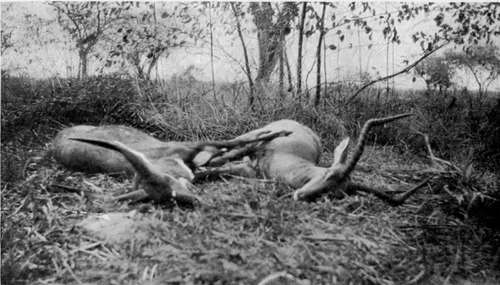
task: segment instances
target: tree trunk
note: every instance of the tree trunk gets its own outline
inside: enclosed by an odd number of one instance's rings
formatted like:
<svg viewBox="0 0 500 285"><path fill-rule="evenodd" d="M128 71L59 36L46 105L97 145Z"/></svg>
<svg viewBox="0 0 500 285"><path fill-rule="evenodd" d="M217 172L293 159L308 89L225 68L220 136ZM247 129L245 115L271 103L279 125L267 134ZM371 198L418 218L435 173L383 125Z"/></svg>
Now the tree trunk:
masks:
<svg viewBox="0 0 500 285"><path fill-rule="evenodd" d="M326 98L327 96L328 83L327 82L327 60L326 62L327 56L327 49L326 42L324 38L326 35L327 31L325 31L325 33L323 37L323 72L324 80L325 84L324 85L323 98Z"/></svg>
<svg viewBox="0 0 500 285"><path fill-rule="evenodd" d="M297 89L297 96L300 101L301 92L302 76L302 54L303 40L304 32L303 34L307 6L307 2L303 2L302 7L301 15L299 25L299 34L298 43L297 64L297 85L296 83Z"/></svg>
<svg viewBox="0 0 500 285"><path fill-rule="evenodd" d="M278 61L279 54L283 48L285 36L289 33L291 29L290 24L296 15L296 6L294 3L288 2L283 3L283 9L278 13L277 17L273 17L274 11L270 2L252 2L250 5L250 10L254 18L254 22L257 27L257 31L259 51L259 63L257 75L255 81L256 88L262 93L265 84L269 82L270 77ZM273 22L273 18L278 18L274 24Z"/></svg>
<svg viewBox="0 0 500 285"><path fill-rule="evenodd" d="M153 68L157 67L159 59L160 59L162 54L163 54L163 51L157 52L159 53L154 54L149 64L148 69L146 73L146 78L147 80L151 80L151 73L153 69Z"/></svg>
<svg viewBox="0 0 500 285"><path fill-rule="evenodd" d="M283 50L284 54L284 58L287 70L288 86L288 92L293 92L293 86L291 70L288 57L287 54L286 49Z"/></svg>
<svg viewBox="0 0 500 285"><path fill-rule="evenodd" d="M248 80L249 86L249 90L250 94L249 99L249 105L253 107L254 101L254 85L250 68L248 54L247 48L245 43L241 28L241 24L240 22L238 13L234 4L235 3L231 3L231 7L233 11L236 20L238 36L239 36L241 42L244 55L246 74Z"/></svg>
<svg viewBox="0 0 500 285"><path fill-rule="evenodd" d="M482 102L483 92L483 86L481 81L477 73L478 73L471 64L466 64L466 65L469 69L473 75L474 78L478 86L478 102L480 106Z"/></svg>
<svg viewBox="0 0 500 285"><path fill-rule="evenodd" d="M276 64L278 57L277 51L280 49L279 44L279 40L274 36L275 30L272 20L274 12L269 2L267 3L260 3L258 8L253 10L254 12L254 21L257 27L257 31L259 54L259 63L257 75L255 81L258 86L268 82L271 74Z"/></svg>
<svg viewBox="0 0 500 285"><path fill-rule="evenodd" d="M79 75L79 79L83 79L87 77L88 59L88 51L84 49L81 49L79 52L80 68Z"/></svg>
<svg viewBox="0 0 500 285"><path fill-rule="evenodd" d="M326 4L324 1L323 5L322 14L320 19L319 36L316 55L317 59L316 81L316 91L314 103L315 109L319 106L321 94L321 59L322 43L324 35L324 20L326 8Z"/></svg>
<svg viewBox="0 0 500 285"><path fill-rule="evenodd" d="M215 77L214 62L214 58L213 39L213 25L211 11L211 7L212 3L208 1L209 9L209 17L210 37L210 54L211 70L212 88L213 96L216 103L217 101L217 100L215 88Z"/></svg>
<svg viewBox="0 0 500 285"><path fill-rule="evenodd" d="M141 64L139 51L133 51L126 56L126 59L132 64L136 71L136 76L140 79L145 79L144 70L143 66Z"/></svg>
<svg viewBox="0 0 500 285"><path fill-rule="evenodd" d="M284 62L283 49L282 49L279 55L279 88L280 96L283 100L285 94L284 89Z"/></svg>

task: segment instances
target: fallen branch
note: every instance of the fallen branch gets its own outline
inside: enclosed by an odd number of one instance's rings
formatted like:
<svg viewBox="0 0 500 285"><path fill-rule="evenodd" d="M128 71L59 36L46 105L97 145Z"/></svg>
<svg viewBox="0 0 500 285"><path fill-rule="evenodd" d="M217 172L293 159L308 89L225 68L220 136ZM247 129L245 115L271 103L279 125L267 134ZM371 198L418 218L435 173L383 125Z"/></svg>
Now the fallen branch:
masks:
<svg viewBox="0 0 500 285"><path fill-rule="evenodd" d="M431 166L436 167L436 157L433 152L431 147L430 144L429 136L426 134L417 130L413 129L414 132L422 136L423 136L425 145L431 161Z"/></svg>

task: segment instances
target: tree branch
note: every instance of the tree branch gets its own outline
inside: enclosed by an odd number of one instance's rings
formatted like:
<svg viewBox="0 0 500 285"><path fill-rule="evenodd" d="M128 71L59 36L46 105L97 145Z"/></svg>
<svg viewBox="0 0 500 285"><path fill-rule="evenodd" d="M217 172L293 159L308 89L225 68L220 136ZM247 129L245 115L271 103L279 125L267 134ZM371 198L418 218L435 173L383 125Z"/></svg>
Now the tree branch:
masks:
<svg viewBox="0 0 500 285"><path fill-rule="evenodd" d="M444 43L433 50L425 54L417 60L403 69L396 73L391 74L374 80L366 84L356 91L352 96L347 99L346 103L348 104L354 100L360 93L370 86L378 82L384 81L408 72L426 58L449 43Z"/></svg>

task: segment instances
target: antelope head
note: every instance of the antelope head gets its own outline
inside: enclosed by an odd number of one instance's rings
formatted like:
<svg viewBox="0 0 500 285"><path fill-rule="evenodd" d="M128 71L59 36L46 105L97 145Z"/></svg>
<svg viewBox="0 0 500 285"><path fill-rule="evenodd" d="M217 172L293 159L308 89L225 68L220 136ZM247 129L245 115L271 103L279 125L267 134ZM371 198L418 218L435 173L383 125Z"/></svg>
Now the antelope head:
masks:
<svg viewBox="0 0 500 285"><path fill-rule="evenodd" d="M134 150L122 143L117 141L107 141L94 139L78 138L69 138L69 139L86 143L114 150L119 152L128 160L135 170L144 187L145 192L155 201L162 202L171 199L190 203L194 203L198 200L194 195L190 194L188 189L189 181L184 178L175 178L166 168L172 167L172 173L179 170L187 172L187 178L192 180L193 176L192 172L184 163L181 159L175 158L163 158L162 161L157 161L162 165L156 165L146 158L144 154Z"/></svg>
<svg viewBox="0 0 500 285"><path fill-rule="evenodd" d="M326 192L334 191L336 193L348 192L347 191L350 185L350 176L361 156L363 152L365 144L366 136L371 127L379 125L413 115L413 114L408 113L388 117L368 120L364 125L361 131L356 145L350 158L347 157L347 150L349 143L349 138L344 138L335 149L334 154L334 160L331 166L326 168L320 167L316 167L308 182L294 192L293 196L294 200L308 200L318 196Z"/></svg>

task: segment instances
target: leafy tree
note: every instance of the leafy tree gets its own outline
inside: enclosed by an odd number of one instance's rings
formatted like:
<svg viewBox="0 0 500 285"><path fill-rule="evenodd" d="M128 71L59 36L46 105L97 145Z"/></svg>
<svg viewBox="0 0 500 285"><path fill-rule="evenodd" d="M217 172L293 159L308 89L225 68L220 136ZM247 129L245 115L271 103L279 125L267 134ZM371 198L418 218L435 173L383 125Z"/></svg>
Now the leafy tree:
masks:
<svg viewBox="0 0 500 285"><path fill-rule="evenodd" d="M101 40L106 31L112 27L112 24L121 18L124 11L130 7L130 3L90 1L92 2L58 2L49 2L49 4L55 8L58 14L57 19L62 28L69 33L75 42L78 53L80 59L78 77L81 78L86 77L88 73L88 66L89 56L98 42Z"/></svg>
<svg viewBox="0 0 500 285"><path fill-rule="evenodd" d="M497 47L494 45L489 45L485 46L472 46L468 48L466 52L448 51L445 55L446 59L456 66L467 70L471 72L478 86L479 99L481 99L488 89L489 85L497 79L500 75L500 54Z"/></svg>
<svg viewBox="0 0 500 285"><path fill-rule="evenodd" d="M110 52L108 56L104 57L105 61L105 66L109 67L124 61L135 69L135 74L140 78L150 80L152 71L156 67L160 59L168 57L172 49L186 46L203 36L201 26L197 19L196 5L179 3L151 2L135 2L135 6L130 8L119 23L115 27L110 35L107 39L110 44Z"/></svg>
<svg viewBox="0 0 500 285"><path fill-rule="evenodd" d="M414 73L422 78L425 82L428 90L432 90L438 88L440 92L449 88L452 84L452 78L455 72L454 67L450 65L450 64L446 58L442 56L432 56L423 61L415 67Z"/></svg>
<svg viewBox="0 0 500 285"><path fill-rule="evenodd" d="M423 31L416 31L412 36L414 42L418 43L424 52L422 56L412 63L398 72L372 81L363 86L348 99L349 103L370 85L383 81L408 72L431 54L445 45L451 43L461 46L464 51L468 53L477 43L491 43L494 36L500 35L500 3L481 3L477 2L471 3L404 3L394 12L379 13L370 3L357 3L353 2L349 4L352 11L359 11L355 17L348 19L343 19L343 23L337 26L345 25L346 29L356 26L364 29L371 40L373 29L367 19L378 16L379 22L384 27L382 31L385 38L392 42L399 43L400 39L397 27L399 23L413 19L424 13L433 16L437 31L428 34ZM343 30L337 30L340 40L344 40L345 36Z"/></svg>
<svg viewBox="0 0 500 285"><path fill-rule="evenodd" d="M440 38L463 46L466 52L471 48L481 43L490 43L495 36L500 36L500 3L491 2L475 3L463 2L459 3L452 2L441 5L436 5L434 10L437 14L434 19L439 30L437 34L429 37L435 40Z"/></svg>

